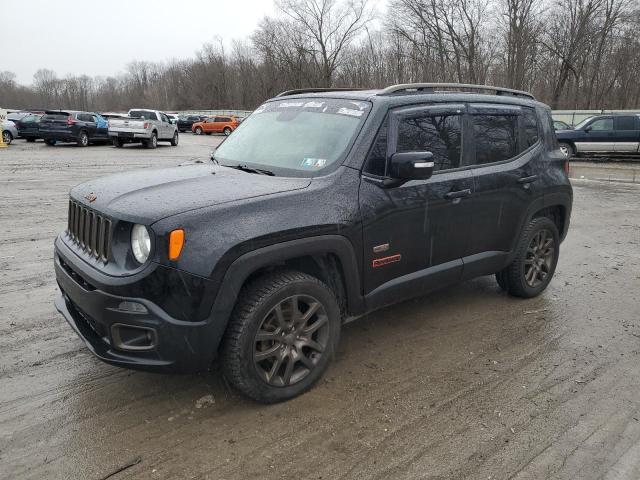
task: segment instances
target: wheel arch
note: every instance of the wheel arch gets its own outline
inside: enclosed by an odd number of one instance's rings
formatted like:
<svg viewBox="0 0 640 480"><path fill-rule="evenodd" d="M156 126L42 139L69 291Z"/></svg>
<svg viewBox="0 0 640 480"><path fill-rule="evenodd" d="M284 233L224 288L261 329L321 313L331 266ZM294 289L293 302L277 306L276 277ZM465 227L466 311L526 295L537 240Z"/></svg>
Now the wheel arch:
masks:
<svg viewBox="0 0 640 480"><path fill-rule="evenodd" d="M505 262L505 266L509 264L514 258L518 244L525 228L532 219L545 216L551 219L557 225L561 242L566 236L568 231L572 206L572 193L569 186L569 191L562 190L542 195L530 204L522 220L518 230L518 235L514 238L507 261Z"/></svg>
<svg viewBox="0 0 640 480"><path fill-rule="evenodd" d="M209 320L216 325L217 334L214 340L217 347L225 330L230 316L242 288L248 281L274 269L283 268L298 270L313 276L327 284L335 293L344 315L358 315L364 311L364 302L361 292L361 284L357 258L352 244L347 238L339 235L324 235L288 241L260 248L241 255L231 263L224 275L214 301Z"/></svg>

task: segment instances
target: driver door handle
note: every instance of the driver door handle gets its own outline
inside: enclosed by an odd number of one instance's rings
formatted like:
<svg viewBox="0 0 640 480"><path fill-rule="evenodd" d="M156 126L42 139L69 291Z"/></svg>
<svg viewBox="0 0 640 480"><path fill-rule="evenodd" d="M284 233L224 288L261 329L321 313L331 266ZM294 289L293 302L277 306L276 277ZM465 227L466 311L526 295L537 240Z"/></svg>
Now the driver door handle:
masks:
<svg viewBox="0 0 640 480"><path fill-rule="evenodd" d="M518 183L521 184L528 184L533 182L537 180L538 179L538 175L532 175L530 176L522 177L518 179Z"/></svg>
<svg viewBox="0 0 640 480"><path fill-rule="evenodd" d="M465 189L463 190L450 192L444 195L444 198L448 200L460 198L467 197L471 195L471 189Z"/></svg>

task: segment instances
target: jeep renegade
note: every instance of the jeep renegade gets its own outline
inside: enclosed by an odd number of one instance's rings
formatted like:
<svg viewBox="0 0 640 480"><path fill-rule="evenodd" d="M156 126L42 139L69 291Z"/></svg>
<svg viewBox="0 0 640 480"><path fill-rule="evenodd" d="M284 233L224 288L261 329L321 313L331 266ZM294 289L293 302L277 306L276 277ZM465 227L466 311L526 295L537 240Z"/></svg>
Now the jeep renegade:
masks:
<svg viewBox="0 0 640 480"><path fill-rule="evenodd" d="M513 296L527 298L540 294L553 278L561 242L567 234L572 204L567 160L558 147L549 108L524 92L494 87L453 84L408 84L373 90L311 89L285 92L261 105L215 151L211 163L125 173L88 182L71 189L67 228L55 241L55 272L61 292L55 306L97 357L113 365L155 371L205 371L219 355L224 375L235 388L257 401L268 403L289 399L309 389L326 369L337 348L342 323L379 308L478 276L495 274L499 286Z"/></svg>

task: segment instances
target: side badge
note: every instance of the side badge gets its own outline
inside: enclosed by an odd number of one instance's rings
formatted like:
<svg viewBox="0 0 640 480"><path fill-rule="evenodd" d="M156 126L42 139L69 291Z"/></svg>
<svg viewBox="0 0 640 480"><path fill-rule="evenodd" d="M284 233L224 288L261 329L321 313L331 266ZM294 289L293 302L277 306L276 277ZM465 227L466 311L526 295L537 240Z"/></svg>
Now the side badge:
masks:
<svg viewBox="0 0 640 480"><path fill-rule="evenodd" d="M389 243L383 243L385 244L378 245L373 247L373 252L376 253L380 253L385 252L389 250Z"/></svg>
<svg viewBox="0 0 640 480"><path fill-rule="evenodd" d="M398 254L390 256L376 259L375 258L372 262L372 267L375 268L381 267L393 263L400 262L401 260L401 254Z"/></svg>

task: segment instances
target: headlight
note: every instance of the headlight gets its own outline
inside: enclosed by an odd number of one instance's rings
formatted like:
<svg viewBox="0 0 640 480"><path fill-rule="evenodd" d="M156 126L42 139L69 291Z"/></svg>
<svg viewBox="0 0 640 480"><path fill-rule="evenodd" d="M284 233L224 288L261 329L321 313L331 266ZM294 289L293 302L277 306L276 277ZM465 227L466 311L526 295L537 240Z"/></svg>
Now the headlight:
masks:
<svg viewBox="0 0 640 480"><path fill-rule="evenodd" d="M143 225L137 224L133 226L131 236L131 245L134 256L138 262L142 264L146 262L149 256L150 250L150 237L147 228Z"/></svg>

